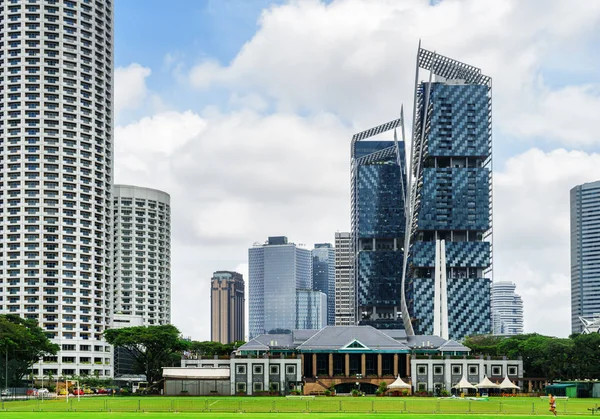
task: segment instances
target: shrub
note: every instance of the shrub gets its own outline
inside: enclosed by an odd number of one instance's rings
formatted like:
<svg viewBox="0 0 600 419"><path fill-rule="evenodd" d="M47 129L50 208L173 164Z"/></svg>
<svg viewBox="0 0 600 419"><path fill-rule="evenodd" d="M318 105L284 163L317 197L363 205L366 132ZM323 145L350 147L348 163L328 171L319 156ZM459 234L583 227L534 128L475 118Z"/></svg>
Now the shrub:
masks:
<svg viewBox="0 0 600 419"><path fill-rule="evenodd" d="M356 397L360 395L360 392L356 389L352 389L351 394L354 397Z"/></svg>

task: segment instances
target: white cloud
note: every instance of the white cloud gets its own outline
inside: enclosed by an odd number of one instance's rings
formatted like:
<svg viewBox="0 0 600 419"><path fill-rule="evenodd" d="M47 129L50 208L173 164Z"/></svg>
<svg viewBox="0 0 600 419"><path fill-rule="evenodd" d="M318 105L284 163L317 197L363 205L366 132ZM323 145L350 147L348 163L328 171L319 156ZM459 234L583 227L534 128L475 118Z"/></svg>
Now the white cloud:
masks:
<svg viewBox="0 0 600 419"><path fill-rule="evenodd" d="M146 79L151 73L151 69L132 62L128 67L117 67L115 71L115 114L118 116L123 110L130 109L134 109L142 105L143 101L147 97L148 91L146 84Z"/></svg>
<svg viewBox="0 0 600 419"><path fill-rule="evenodd" d="M600 179L600 155L560 149L549 152L533 149L509 159L504 169L496 174L494 180L495 193L494 198L494 250L495 280L507 280L517 283L517 291L524 297L525 329L551 335L566 336L571 332L570 317L570 189L579 184Z"/></svg>

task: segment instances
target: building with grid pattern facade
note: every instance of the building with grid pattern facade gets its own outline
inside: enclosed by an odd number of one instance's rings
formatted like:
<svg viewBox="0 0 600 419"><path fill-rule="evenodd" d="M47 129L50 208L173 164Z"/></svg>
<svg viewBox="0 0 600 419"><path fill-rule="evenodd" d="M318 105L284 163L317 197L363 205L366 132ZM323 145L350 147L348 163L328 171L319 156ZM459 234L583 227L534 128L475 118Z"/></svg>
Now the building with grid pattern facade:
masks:
<svg viewBox="0 0 600 419"><path fill-rule="evenodd" d="M493 334L498 335L514 335L523 334L523 302L521 296L515 293L516 285L508 281L499 281L492 284L491 297Z"/></svg>
<svg viewBox="0 0 600 419"><path fill-rule="evenodd" d="M96 374L103 376L112 376L111 347L103 341L102 334L110 322L112 297L111 270L113 139L113 5L111 1L71 0L67 1L45 0L0 0L0 153L1 157L0 202L0 313L11 313L36 320L46 333L61 349L57 356L45 357L43 365L35 364L33 374L76 375Z"/></svg>
<svg viewBox="0 0 600 419"><path fill-rule="evenodd" d="M411 166L414 179L411 203L410 266L407 276L407 300L412 322L417 334L429 334L433 333L435 240L444 240L446 244L447 296L449 338L459 340L469 335L490 333L492 329L490 299L491 243L486 240L492 228L491 182L491 80L478 69L420 48L418 66L430 71L436 79L416 85L416 102L415 137Z"/></svg>
<svg viewBox="0 0 600 419"><path fill-rule="evenodd" d="M171 269L170 254L171 250L170 197L167 193L154 189L125 185L114 185L114 279L113 290L114 300L112 309L115 314L141 316L145 325L156 325L169 324L171 320Z"/></svg>
<svg viewBox="0 0 600 419"><path fill-rule="evenodd" d="M313 266L313 290L322 292L326 295L327 303L327 317L324 325L335 325L335 252L333 246L329 243L319 243L314 245L312 252Z"/></svg>
<svg viewBox="0 0 600 419"><path fill-rule="evenodd" d="M335 299L335 326L347 326L354 325L355 320L354 311L354 276L352 268L353 264L352 247L352 235L348 232L336 232L335 235Z"/></svg>
<svg viewBox="0 0 600 419"><path fill-rule="evenodd" d="M218 271L213 273L211 280L211 341L226 344L245 340L245 285L243 277L240 273L228 271Z"/></svg>
<svg viewBox="0 0 600 419"><path fill-rule="evenodd" d="M597 318L600 311L600 181L597 181L576 186L570 190L571 270L571 311L572 333L584 333L585 326L580 317L591 318Z"/></svg>

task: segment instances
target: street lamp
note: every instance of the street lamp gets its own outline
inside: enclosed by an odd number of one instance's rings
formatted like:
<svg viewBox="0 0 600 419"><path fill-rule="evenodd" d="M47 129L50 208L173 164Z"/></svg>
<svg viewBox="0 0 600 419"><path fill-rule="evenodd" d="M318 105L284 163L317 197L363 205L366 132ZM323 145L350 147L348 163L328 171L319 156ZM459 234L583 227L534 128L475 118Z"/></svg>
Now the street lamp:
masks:
<svg viewBox="0 0 600 419"><path fill-rule="evenodd" d="M362 374L358 374L360 373L356 374L356 378L357 380L361 379L362 379ZM356 383L356 386L358 387L359 395L360 393L360 383L358 380Z"/></svg>
<svg viewBox="0 0 600 419"><path fill-rule="evenodd" d="M42 390L44 387L44 383L43 364L43 356L40 356L39 359L40 364L40 368L41 382L42 382L41 386ZM44 397L44 392L43 391L41 395L42 397L42 402Z"/></svg>

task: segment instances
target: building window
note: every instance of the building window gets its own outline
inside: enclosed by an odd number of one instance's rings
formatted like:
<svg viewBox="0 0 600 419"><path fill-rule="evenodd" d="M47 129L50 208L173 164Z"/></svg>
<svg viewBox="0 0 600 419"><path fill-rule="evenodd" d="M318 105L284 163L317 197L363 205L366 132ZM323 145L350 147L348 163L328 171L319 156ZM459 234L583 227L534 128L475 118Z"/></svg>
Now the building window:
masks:
<svg viewBox="0 0 600 419"><path fill-rule="evenodd" d="M271 382L269 386L270 390L271 391L278 392L280 389L280 383L278 382Z"/></svg>
<svg viewBox="0 0 600 419"><path fill-rule="evenodd" d="M421 365L419 366L417 366L417 374L420 375L426 375L427 373L427 366Z"/></svg>
<svg viewBox="0 0 600 419"><path fill-rule="evenodd" d="M254 365L253 368L253 374L263 374L263 365Z"/></svg>
<svg viewBox="0 0 600 419"><path fill-rule="evenodd" d="M279 373L279 365L271 365L270 368L270 374L274 375L278 375Z"/></svg>
<svg viewBox="0 0 600 419"><path fill-rule="evenodd" d="M423 382L419 382L417 385L418 392L419 391L427 391L427 383Z"/></svg>
<svg viewBox="0 0 600 419"><path fill-rule="evenodd" d="M246 374L246 365L237 365L236 368L236 373L239 374Z"/></svg>
<svg viewBox="0 0 600 419"><path fill-rule="evenodd" d="M452 368L452 374L455 375L462 375L462 366L460 365L453 365Z"/></svg>
<svg viewBox="0 0 600 419"><path fill-rule="evenodd" d="M253 385L253 391L256 392L263 391L263 383L261 382L254 382Z"/></svg>
<svg viewBox="0 0 600 419"><path fill-rule="evenodd" d="M433 371L434 375L443 375L443 366L434 366L434 370Z"/></svg>
<svg viewBox="0 0 600 419"><path fill-rule="evenodd" d="M286 374L293 375L291 374L296 374L296 366L294 365L287 365L286 368Z"/></svg>
<svg viewBox="0 0 600 419"><path fill-rule="evenodd" d="M469 375L478 375L478 366L476 365L470 365L468 371L469 371Z"/></svg>
<svg viewBox="0 0 600 419"><path fill-rule="evenodd" d="M518 374L518 370L517 366L508 366L508 375L513 376L519 375Z"/></svg>
<svg viewBox="0 0 600 419"><path fill-rule="evenodd" d="M500 366L492 366L492 376L501 376L502 374L502 367Z"/></svg>
<svg viewBox="0 0 600 419"><path fill-rule="evenodd" d="M236 391L239 392L246 392L246 383L244 382L239 382L237 383L236 384Z"/></svg>

